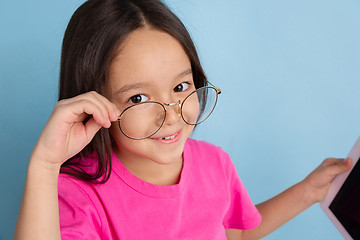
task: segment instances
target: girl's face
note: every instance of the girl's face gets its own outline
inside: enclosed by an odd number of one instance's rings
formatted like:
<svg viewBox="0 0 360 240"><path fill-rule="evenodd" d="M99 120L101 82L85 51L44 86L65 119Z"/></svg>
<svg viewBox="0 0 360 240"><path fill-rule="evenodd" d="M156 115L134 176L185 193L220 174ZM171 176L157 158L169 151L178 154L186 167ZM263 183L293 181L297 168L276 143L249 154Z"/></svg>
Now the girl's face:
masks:
<svg viewBox="0 0 360 240"><path fill-rule="evenodd" d="M169 34L158 30L146 28L142 28L132 32L119 48L119 53L114 59L109 69L108 94L109 99L122 111L126 108L140 102L155 101L168 104L183 101L186 96L195 90L190 61L179 42ZM110 129L111 134L116 142L117 148L115 151L121 159L125 161L142 160L150 160L160 165L176 163L182 159L182 154L185 142L192 132L194 127L185 123L179 115L179 105L166 106L167 111L165 121L160 130L154 135L149 138L141 140L132 140L125 136L120 130L117 122L113 123ZM134 121L125 123L131 131L144 131L143 119L148 119L147 114L137 116L138 120L134 119ZM193 109L190 108L183 114L190 118L193 116L197 118L198 108L197 102L193 104Z"/></svg>

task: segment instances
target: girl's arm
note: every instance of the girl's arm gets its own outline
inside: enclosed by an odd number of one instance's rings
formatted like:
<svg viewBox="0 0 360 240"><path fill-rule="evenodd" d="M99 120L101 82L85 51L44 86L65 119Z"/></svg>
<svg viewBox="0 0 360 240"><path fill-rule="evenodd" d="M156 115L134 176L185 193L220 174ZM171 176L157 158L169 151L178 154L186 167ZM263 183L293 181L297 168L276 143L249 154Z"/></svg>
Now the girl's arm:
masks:
<svg viewBox="0 0 360 240"><path fill-rule="evenodd" d="M30 159L23 197L20 209L14 238L15 240L28 239L61 239L60 234L59 214L57 185L60 166L52 165L46 165L39 157L33 156Z"/></svg>
<svg viewBox="0 0 360 240"><path fill-rule="evenodd" d="M301 182L293 186L276 196L256 206L262 216L262 222L257 228L247 231L243 231L231 229L227 230L228 240L259 239L269 234L299 214L315 203L323 200L327 192L329 185L335 176L350 169L351 165L351 160L349 159L345 160L341 159L328 158L317 168Z"/></svg>
<svg viewBox="0 0 360 240"><path fill-rule="evenodd" d="M117 108L104 97L94 92L89 92L70 99L62 100L57 104L39 138L31 155L24 192L14 236L14 240L30 239L43 240L56 239L61 239L60 232L57 184L60 167L65 161L78 153L90 142L97 131L102 127L110 127L112 121L116 121L119 114ZM93 117L84 124L83 122L90 113Z"/></svg>

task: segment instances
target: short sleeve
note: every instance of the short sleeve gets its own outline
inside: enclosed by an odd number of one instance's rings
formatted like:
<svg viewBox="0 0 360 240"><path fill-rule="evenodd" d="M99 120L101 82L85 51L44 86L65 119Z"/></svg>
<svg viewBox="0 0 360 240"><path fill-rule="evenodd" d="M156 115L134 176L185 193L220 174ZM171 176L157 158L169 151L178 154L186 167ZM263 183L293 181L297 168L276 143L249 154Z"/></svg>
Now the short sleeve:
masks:
<svg viewBox="0 0 360 240"><path fill-rule="evenodd" d="M69 177L60 174L58 185L59 214L60 220L61 240L73 239L81 240L84 239L101 239L101 224L99 216L94 205L83 188Z"/></svg>
<svg viewBox="0 0 360 240"><path fill-rule="evenodd" d="M223 224L226 229L235 229L248 230L254 228L260 224L261 220L261 216L257 209L251 200L237 172L235 167L230 158L228 154L224 152L225 170L227 174L228 178L228 184L230 196L230 205L225 215Z"/></svg>

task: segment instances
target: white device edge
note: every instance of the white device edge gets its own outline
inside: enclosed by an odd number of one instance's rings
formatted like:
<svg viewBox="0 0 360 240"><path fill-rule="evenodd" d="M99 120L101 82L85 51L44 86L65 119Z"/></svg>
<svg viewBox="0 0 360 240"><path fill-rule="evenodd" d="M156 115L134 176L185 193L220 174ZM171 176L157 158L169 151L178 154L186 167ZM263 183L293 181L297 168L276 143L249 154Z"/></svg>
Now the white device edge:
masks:
<svg viewBox="0 0 360 240"><path fill-rule="evenodd" d="M352 148L348 156L348 158L352 158L352 166L350 170L346 172L335 177L330 186L327 194L322 202L320 202L320 205L322 209L332 222L338 230L346 240L353 240L352 238L330 209L329 208L329 207L336 195L351 172L356 164L360 157L360 137L359 137Z"/></svg>

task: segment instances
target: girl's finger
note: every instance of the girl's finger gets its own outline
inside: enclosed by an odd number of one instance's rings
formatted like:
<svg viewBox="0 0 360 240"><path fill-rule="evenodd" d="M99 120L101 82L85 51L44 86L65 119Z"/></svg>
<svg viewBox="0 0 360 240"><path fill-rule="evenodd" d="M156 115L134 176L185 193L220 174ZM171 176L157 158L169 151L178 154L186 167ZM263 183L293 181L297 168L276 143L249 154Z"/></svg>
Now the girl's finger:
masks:
<svg viewBox="0 0 360 240"><path fill-rule="evenodd" d="M110 120L107 106L106 105L102 99L101 101L100 95L97 93L93 91L83 94L82 94L74 98L75 101L87 100L98 106L98 107L101 112L103 117L109 120Z"/></svg>
<svg viewBox="0 0 360 240"><path fill-rule="evenodd" d="M325 166L328 166L335 165L340 163L344 161L344 159L342 158L329 158L325 160L324 159L323 166L327 167Z"/></svg>
<svg viewBox="0 0 360 240"><path fill-rule="evenodd" d="M109 127L111 124L108 117L107 111L104 111L102 106L95 102L85 98L86 99L82 99L75 101L69 101L62 105L58 107L54 114L56 118L56 114L60 115L60 119L64 119L66 124L71 124L82 121L86 118L87 115L91 115L98 124L105 127Z"/></svg>
<svg viewBox="0 0 360 240"><path fill-rule="evenodd" d="M95 98L99 100L107 110L108 112L108 117L110 120L111 121L115 121L117 120L119 115L120 115L120 111L117 109L116 105L111 102L105 97L95 92L94 95Z"/></svg>
<svg viewBox="0 0 360 240"><path fill-rule="evenodd" d="M341 159L337 159L337 161L334 161L333 164L329 165L328 170L329 168L329 174L333 175L337 175L345 172L350 169L352 164L352 160L349 158L345 159L347 160Z"/></svg>
<svg viewBox="0 0 360 240"><path fill-rule="evenodd" d="M88 144L94 136L99 130L101 128L101 124L100 126L92 117L85 125L85 129L87 137L89 140Z"/></svg>
<svg viewBox="0 0 360 240"><path fill-rule="evenodd" d="M108 117L107 111L105 114L103 106L100 106L96 104L85 102L87 103L83 105L83 111L90 115L92 115L92 118L97 124L106 128L109 128L111 125L111 123ZM90 118L89 122L91 120Z"/></svg>
<svg viewBox="0 0 360 240"><path fill-rule="evenodd" d="M115 104L111 103L108 99L94 91L92 91L87 93L79 95L73 98L74 101L87 100L92 102L98 106L102 112L104 118L106 118L110 120L111 121L116 121L119 114L119 110L116 108Z"/></svg>

